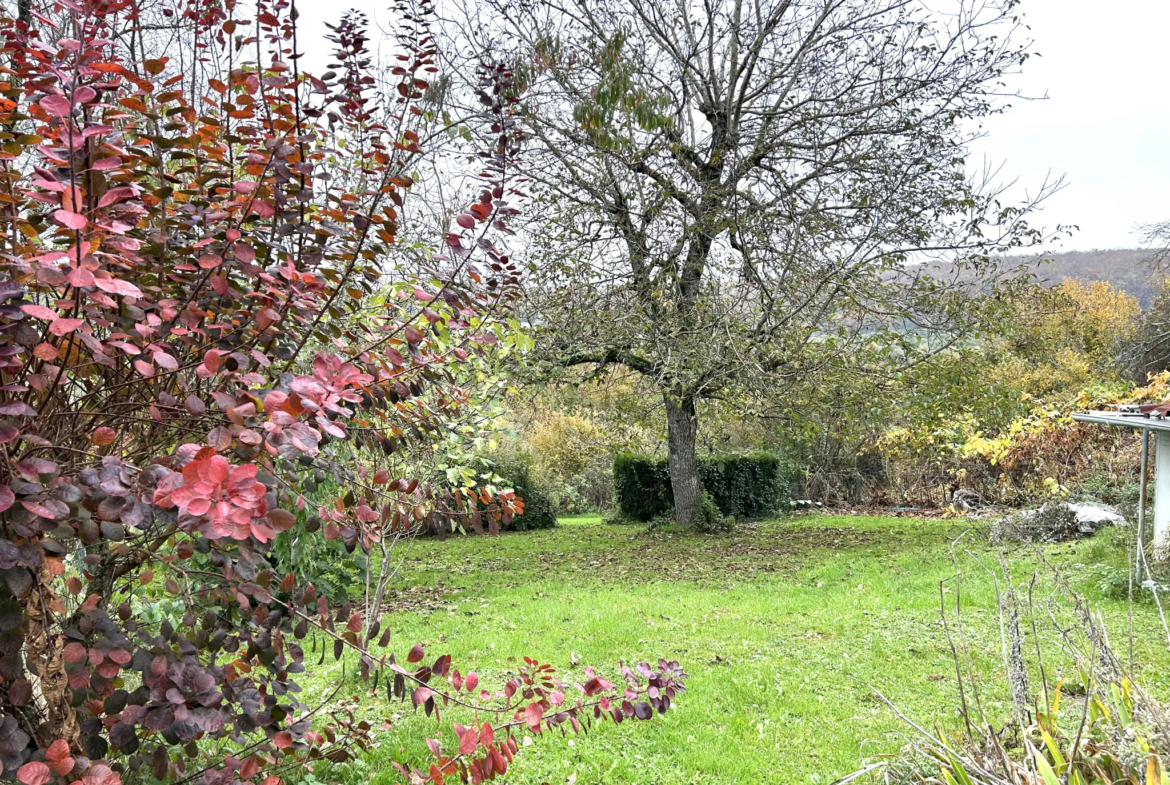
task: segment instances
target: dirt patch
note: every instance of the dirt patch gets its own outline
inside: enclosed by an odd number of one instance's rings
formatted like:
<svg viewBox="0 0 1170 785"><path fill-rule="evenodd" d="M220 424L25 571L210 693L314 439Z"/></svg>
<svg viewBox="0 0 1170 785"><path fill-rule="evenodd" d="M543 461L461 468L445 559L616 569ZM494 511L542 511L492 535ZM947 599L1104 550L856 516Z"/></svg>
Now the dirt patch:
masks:
<svg viewBox="0 0 1170 785"><path fill-rule="evenodd" d="M407 611L427 614L439 610L446 610L451 603L443 598L444 594L452 592L452 588L440 582L433 586L419 585L387 591L382 607L384 613Z"/></svg>
<svg viewBox="0 0 1170 785"><path fill-rule="evenodd" d="M579 536L576 543L592 547L574 550L571 543L557 542L559 548L518 558L483 560L475 566L480 573L520 572L532 569L532 563L554 564L555 574L579 576L603 582L616 581L632 584L659 581L710 581L727 577L736 580L749 580L762 573L795 573L806 566L805 556L816 551L831 551L875 546L882 542L906 543L905 532L869 531L840 527L798 527L752 524L742 524L730 535L714 535L638 530L632 532L626 527L601 527ZM604 539L603 550L596 549L599 541Z"/></svg>
<svg viewBox="0 0 1170 785"><path fill-rule="evenodd" d="M732 542L724 549L724 555L763 558L771 556L791 556L818 549L837 549L869 546L882 539L890 539L890 533L858 530L845 528L811 527L802 528L768 529L756 526L754 530L732 535Z"/></svg>

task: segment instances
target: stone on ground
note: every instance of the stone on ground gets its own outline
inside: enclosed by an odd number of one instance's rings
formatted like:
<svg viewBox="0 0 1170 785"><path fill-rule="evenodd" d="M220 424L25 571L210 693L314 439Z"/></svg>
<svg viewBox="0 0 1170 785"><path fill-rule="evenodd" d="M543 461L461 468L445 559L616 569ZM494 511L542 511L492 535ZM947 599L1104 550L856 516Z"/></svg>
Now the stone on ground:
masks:
<svg viewBox="0 0 1170 785"><path fill-rule="evenodd" d="M1010 542L1058 542L1090 536L1104 526L1125 525L1127 521L1119 511L1111 507L1093 502L1080 503L1063 503L1046 505L1038 509L1020 511L1006 516L992 525L990 538L993 543Z"/></svg>

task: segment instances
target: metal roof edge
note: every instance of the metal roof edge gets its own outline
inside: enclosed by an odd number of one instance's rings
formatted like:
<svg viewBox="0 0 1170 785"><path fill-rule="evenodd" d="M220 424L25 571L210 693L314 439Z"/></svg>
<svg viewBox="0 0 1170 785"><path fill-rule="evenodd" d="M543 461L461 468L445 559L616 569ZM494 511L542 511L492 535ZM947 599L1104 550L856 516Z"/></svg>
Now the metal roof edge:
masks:
<svg viewBox="0 0 1170 785"><path fill-rule="evenodd" d="M1076 413L1072 415L1073 419L1079 422L1110 425L1142 430L1170 431L1170 420L1135 414L1125 414L1107 411L1092 411L1085 413Z"/></svg>

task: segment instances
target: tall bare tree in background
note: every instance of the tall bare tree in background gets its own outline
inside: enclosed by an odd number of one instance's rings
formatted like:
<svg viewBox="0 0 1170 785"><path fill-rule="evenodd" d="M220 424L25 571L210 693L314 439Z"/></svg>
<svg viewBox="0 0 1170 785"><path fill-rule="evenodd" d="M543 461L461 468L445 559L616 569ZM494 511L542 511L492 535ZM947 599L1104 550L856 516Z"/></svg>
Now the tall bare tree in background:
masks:
<svg viewBox="0 0 1170 785"><path fill-rule="evenodd" d="M989 176L968 177L967 145L979 131L979 120L1004 108L1005 79L1028 59L1028 43L1014 40L1022 25L1014 1L947 0L932 7L904 0L643 0L504 3L492 8L493 47L510 47L528 87L532 152L527 164L535 193L547 205L530 231L541 261L529 308L546 331L539 343L547 367L621 365L642 375L661 399L667 420L671 479L677 520L695 522L704 502L695 457L698 403L714 396L770 394L828 367L862 368L859 357L904 363L971 333L1000 252L1042 239L1024 219L1051 184L1026 204L1005 207Z"/></svg>

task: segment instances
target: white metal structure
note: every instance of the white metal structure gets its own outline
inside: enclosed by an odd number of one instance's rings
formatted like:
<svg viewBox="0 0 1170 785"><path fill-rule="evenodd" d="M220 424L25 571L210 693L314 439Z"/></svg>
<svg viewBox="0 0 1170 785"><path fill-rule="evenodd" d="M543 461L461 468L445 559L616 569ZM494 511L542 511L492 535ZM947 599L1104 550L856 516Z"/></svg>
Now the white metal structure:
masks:
<svg viewBox="0 0 1170 785"><path fill-rule="evenodd" d="M1145 542L1146 477L1148 468L1150 433L1154 433L1155 450L1154 475L1154 513L1152 547L1155 560L1170 557L1170 419L1131 412L1117 411L1094 411L1072 415L1075 421L1115 426L1142 431L1141 477L1138 514L1138 542ZM1145 571L1145 551L1139 547L1138 576L1140 581Z"/></svg>

